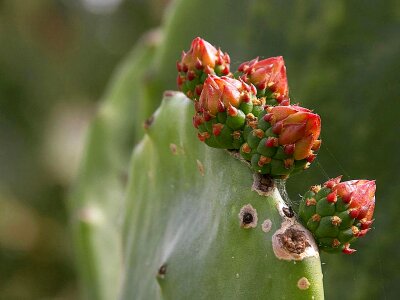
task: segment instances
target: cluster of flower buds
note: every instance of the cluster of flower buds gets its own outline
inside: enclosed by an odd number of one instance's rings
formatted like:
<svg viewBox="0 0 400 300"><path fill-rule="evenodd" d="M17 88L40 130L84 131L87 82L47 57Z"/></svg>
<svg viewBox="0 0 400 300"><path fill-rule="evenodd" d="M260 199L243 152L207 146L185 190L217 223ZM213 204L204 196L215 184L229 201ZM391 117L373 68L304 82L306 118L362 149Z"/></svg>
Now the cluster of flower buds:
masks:
<svg viewBox="0 0 400 300"><path fill-rule="evenodd" d="M250 83L255 85L258 91L257 96L266 98L266 103L269 105L288 105L289 103L288 87L285 64L282 56L268 58L260 61L257 58L241 64L237 70L242 73L241 77L246 83Z"/></svg>
<svg viewBox="0 0 400 300"><path fill-rule="evenodd" d="M190 99L197 99L200 97L204 82L208 75L226 76L230 74L230 58L228 54L222 52L219 48L218 50L210 44L197 36L192 42L190 50L187 53L183 52L181 59L177 64L178 75L177 82L179 89L185 93Z"/></svg>
<svg viewBox="0 0 400 300"><path fill-rule="evenodd" d="M314 160L321 143L320 139L321 121L320 116L305 108L290 104L289 92L284 61L281 56L261 60L257 58L241 64L234 76L230 71L230 57L200 38L195 38L188 53L183 52L181 60L177 64L178 74L177 81L179 89L194 101L195 111L192 124L198 131L198 139L211 147L227 149L238 149L242 158L248 161L255 172L267 174L273 178L286 178L309 167ZM354 251L349 244L367 233L370 228L375 204L375 181L359 180L340 182L341 176L328 181L322 186L314 186L305 194L300 203L299 216L304 225L312 232L321 249L331 252L341 251L350 255Z"/></svg>
<svg viewBox="0 0 400 300"><path fill-rule="evenodd" d="M308 229L312 232L321 249L330 252L337 252L341 251L346 254L350 254L356 251L350 248L350 243L363 236L368 232L373 221L373 216L375 204L375 192L376 188L375 181L371 180L354 180L341 182L341 176L329 180L321 186L314 186L308 191L304 195L300 203L299 216Z"/></svg>
<svg viewBox="0 0 400 300"><path fill-rule="evenodd" d="M190 50L182 55L181 61L177 63L178 73L178 87L189 97L194 100L195 108L195 114L193 118L193 125L198 131L198 139L211 147L229 149L240 149L241 156L250 162L254 170L262 174L268 174L276 178L287 178L289 175L307 168L314 159L320 144L319 136L320 132L320 120L319 116L306 109L299 106L290 106L285 64L282 57L273 57L259 61L258 58L240 65L236 77L229 71L229 55L225 54L200 38L195 38L192 43Z"/></svg>

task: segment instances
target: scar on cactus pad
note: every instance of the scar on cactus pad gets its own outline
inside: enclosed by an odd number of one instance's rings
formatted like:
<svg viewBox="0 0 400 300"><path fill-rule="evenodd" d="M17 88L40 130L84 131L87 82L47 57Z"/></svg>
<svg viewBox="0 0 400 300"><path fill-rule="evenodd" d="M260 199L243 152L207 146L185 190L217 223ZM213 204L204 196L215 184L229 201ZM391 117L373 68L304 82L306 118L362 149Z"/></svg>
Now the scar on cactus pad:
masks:
<svg viewBox="0 0 400 300"><path fill-rule="evenodd" d="M194 106L193 126L197 129L198 139L211 147L238 152L242 160L246 161L255 174L253 187L259 194L267 195L274 186L272 179L286 179L309 168L315 159L321 144L320 136L321 120L320 116L312 111L297 104L291 104L284 60L281 56L261 60L257 58L241 64L233 73L230 66L230 56L197 36L192 42L190 49L182 54L181 60L177 62L178 75L177 82L179 89L188 97L193 100ZM315 238L320 249L330 252L354 253L349 244L370 231L375 201L375 181L363 180L354 180L340 183L340 176L326 182L322 187L314 186L300 199L299 219ZM303 251L308 245L302 234L292 228L275 235L280 244L295 253ZM284 207L283 213L289 218L295 217L295 212L289 207ZM245 220L241 219L241 223L244 228L252 227ZM243 219L245 206L238 216Z"/></svg>

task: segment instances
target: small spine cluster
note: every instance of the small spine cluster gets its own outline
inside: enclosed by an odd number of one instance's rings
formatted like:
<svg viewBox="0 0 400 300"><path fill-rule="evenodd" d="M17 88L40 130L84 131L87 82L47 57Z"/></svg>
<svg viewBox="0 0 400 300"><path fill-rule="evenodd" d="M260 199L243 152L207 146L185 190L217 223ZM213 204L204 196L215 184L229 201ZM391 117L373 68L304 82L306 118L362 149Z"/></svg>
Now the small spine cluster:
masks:
<svg viewBox="0 0 400 300"><path fill-rule="evenodd" d="M342 252L349 255L357 250L350 248L350 243L365 235L370 229L372 223L375 204L375 192L376 188L375 181L369 180L354 180L342 182L340 177L328 180L321 186L313 186L304 195L300 203L299 216L308 229L312 232L321 250L329 252Z"/></svg>

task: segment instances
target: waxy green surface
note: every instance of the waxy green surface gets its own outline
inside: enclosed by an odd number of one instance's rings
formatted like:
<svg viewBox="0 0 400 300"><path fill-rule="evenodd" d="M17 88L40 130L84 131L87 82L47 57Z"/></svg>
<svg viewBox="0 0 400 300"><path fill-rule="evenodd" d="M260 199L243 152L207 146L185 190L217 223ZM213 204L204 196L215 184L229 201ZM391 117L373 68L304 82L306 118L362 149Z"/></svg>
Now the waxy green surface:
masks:
<svg viewBox="0 0 400 300"><path fill-rule="evenodd" d="M143 139L135 148L131 164L128 191L126 196L123 235L124 267L122 288L119 299L323 299L322 273L318 255L299 261L281 260L276 257L272 248L272 237L285 218L279 214L277 206L281 199L276 188L270 196L262 196L252 190L253 174L247 165L224 150L211 148L198 141L191 120L194 110L192 102L179 92L166 92L164 99ZM245 229L241 227L239 215L241 208L249 203L257 212L257 227ZM311 283L307 289L300 289L297 282L304 277ZM268 233L262 230L262 224L267 218L273 223Z"/></svg>

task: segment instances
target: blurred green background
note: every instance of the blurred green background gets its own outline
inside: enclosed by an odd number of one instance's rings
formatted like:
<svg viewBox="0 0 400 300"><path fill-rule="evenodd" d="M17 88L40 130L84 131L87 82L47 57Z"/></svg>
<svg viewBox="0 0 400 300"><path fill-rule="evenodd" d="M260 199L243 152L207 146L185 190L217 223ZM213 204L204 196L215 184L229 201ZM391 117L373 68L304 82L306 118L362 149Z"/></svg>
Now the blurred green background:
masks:
<svg viewBox="0 0 400 300"><path fill-rule="evenodd" d="M214 2L204 0L204 6L212 8L206 13L187 11L180 19L181 24L169 49L164 50L160 68L171 72L158 80L158 87L175 89L175 60L179 58L181 49L188 49L191 39L199 35L230 53L234 69L242 61L258 56L265 57L283 55L286 62L292 101L313 109L321 115L323 122L323 145L318 160L310 170L288 181L288 193L293 200L309 186L340 174L346 179L355 178L377 179L377 201L374 230L354 246L360 250L351 257L322 254L326 299L396 299L400 291L399 221L400 205L400 159L399 82L400 60L400 5L398 1L229 1ZM0 0L0 299L79 299L78 279L68 225L67 202L68 191L77 169L87 127L97 108L100 99L115 67L137 42L142 34L162 24L164 11L168 4L168 0L38 0L32 1ZM161 92L156 90L155 104L161 100ZM224 15L213 12L226 11Z"/></svg>

